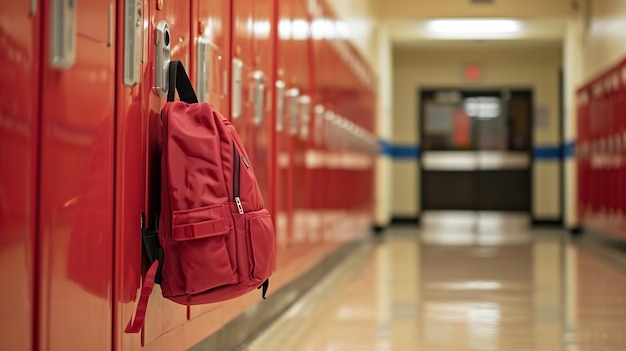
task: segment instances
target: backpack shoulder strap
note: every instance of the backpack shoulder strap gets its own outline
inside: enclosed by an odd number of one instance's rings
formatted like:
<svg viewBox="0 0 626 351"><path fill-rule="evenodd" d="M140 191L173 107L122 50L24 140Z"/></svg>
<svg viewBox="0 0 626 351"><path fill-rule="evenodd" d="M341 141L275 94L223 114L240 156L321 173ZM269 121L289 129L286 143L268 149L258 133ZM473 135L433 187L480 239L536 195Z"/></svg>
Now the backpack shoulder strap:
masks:
<svg viewBox="0 0 626 351"><path fill-rule="evenodd" d="M170 62L168 71L169 81L167 100L169 103L175 100L175 92L177 90L181 101L191 104L194 103L198 103L198 99L188 76L181 61L175 60Z"/></svg>

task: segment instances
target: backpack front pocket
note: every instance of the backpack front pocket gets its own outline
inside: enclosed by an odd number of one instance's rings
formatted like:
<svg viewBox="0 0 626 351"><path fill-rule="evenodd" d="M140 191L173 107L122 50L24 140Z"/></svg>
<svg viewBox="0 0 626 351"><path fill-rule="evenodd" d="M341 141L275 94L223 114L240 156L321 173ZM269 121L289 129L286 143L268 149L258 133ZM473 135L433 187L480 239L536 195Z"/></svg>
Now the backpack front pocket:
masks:
<svg viewBox="0 0 626 351"><path fill-rule="evenodd" d="M248 213L245 214L246 224L246 234L248 246L248 259L250 270L250 274L249 278L254 281L261 282L265 281L272 273L275 261L275 241L273 224L270 213L265 209Z"/></svg>
<svg viewBox="0 0 626 351"><path fill-rule="evenodd" d="M191 210L174 212L172 231L172 239L177 242L181 266L185 279L185 287L188 294L199 293L220 286L239 283L236 272L236 262L234 233L222 214L222 206L210 206Z"/></svg>

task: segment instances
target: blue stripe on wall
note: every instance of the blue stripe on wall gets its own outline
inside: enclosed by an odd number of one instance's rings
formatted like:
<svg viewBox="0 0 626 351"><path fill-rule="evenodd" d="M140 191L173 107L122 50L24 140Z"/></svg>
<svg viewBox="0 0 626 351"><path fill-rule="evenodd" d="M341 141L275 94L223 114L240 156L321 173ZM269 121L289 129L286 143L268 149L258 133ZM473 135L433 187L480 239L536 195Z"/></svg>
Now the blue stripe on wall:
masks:
<svg viewBox="0 0 626 351"><path fill-rule="evenodd" d="M541 146L537 147L533 150L533 154L535 159L548 160L560 159L562 156L562 148L558 146Z"/></svg>
<svg viewBox="0 0 626 351"><path fill-rule="evenodd" d="M419 159L420 155L420 149L418 145L400 145L398 144L394 145L386 141L382 140L380 142L380 153L395 159Z"/></svg>
<svg viewBox="0 0 626 351"><path fill-rule="evenodd" d="M569 141L564 144L563 156L566 158L571 158L575 157L575 152L576 142L574 141Z"/></svg>
<svg viewBox="0 0 626 351"><path fill-rule="evenodd" d="M388 156L394 159L419 159L421 155L421 148L417 145L403 144L392 144L384 140L380 140L380 153ZM574 157L575 153L575 141L571 141L564 144L563 147L555 146L539 146L534 148L533 155L535 159L546 160L559 160L565 157Z"/></svg>

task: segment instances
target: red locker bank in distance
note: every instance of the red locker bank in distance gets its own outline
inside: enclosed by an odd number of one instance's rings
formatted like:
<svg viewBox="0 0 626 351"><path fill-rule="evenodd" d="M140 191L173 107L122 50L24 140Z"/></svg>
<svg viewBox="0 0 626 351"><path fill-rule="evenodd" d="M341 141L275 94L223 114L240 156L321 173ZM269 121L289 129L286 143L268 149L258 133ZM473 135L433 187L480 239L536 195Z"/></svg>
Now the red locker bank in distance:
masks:
<svg viewBox="0 0 626 351"><path fill-rule="evenodd" d="M577 159L578 163L578 211L582 227L590 230L619 238L625 238L623 229L626 225L624 201L624 184L623 177L625 166L626 139L625 134L626 119L624 115L624 85L625 76L623 62L606 70L579 89L577 93L578 119Z"/></svg>

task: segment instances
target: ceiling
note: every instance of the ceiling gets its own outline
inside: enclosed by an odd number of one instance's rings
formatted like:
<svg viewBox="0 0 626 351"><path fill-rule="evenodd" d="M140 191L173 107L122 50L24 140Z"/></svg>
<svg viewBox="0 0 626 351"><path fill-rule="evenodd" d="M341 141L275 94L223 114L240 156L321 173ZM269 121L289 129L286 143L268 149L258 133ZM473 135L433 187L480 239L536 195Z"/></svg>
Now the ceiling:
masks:
<svg viewBox="0 0 626 351"><path fill-rule="evenodd" d="M572 11L572 4L580 0L494 0L489 3L474 4L471 0L372 0L371 9L378 19L385 20L412 20L438 18L495 18L545 19L566 18Z"/></svg>
<svg viewBox="0 0 626 351"><path fill-rule="evenodd" d="M466 40L473 42L487 40L493 40L502 45L509 41L538 42L561 42L564 37L566 22L575 12L574 7L577 0L490 0L479 0L478 5L470 0L371 0L370 9L375 16L379 24L386 26L391 40L395 46L437 46L454 44L450 41ZM428 20L441 18L448 19L514 19L519 21L521 29L514 33L488 36L480 35L443 36L434 34L428 30Z"/></svg>

